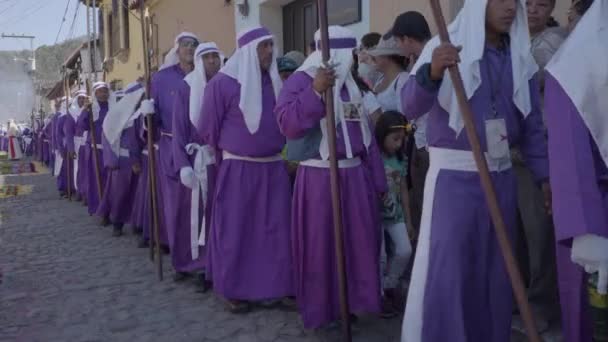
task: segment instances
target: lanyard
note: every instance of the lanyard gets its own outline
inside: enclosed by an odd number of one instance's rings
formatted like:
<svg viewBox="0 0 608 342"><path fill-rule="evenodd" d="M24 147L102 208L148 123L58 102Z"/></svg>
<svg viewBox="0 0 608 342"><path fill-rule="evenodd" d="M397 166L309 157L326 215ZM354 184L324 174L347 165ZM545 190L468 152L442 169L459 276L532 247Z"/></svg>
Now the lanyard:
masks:
<svg viewBox="0 0 608 342"><path fill-rule="evenodd" d="M500 54L500 58L502 59L501 64L498 70L498 82L495 83L492 75L495 70L490 66L491 63L489 57L485 64L489 80L491 103L492 114L496 117L498 116L498 112L496 106L497 98L501 88L501 85L507 64L508 58L508 54L499 52Z"/></svg>

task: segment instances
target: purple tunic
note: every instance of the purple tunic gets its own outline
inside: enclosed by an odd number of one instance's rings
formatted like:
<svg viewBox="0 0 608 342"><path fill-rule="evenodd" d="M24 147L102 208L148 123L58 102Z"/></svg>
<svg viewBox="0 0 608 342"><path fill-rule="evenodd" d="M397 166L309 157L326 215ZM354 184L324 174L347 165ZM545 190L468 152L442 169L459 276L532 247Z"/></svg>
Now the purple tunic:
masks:
<svg viewBox="0 0 608 342"><path fill-rule="evenodd" d="M205 266L206 260L205 256L206 250L203 246L199 247L199 257L193 260L191 249L191 226L190 222L192 190L180 183L175 189L176 197L174 215L173 219L176 223L176 230L172 231L173 236L170 236L172 261L175 269L181 272L201 271ZM189 119L189 106L190 88L187 83L182 81L182 85L178 89L173 117L173 137L172 141L174 166L177 174L182 167L193 167L195 154L189 156L185 149L188 144L193 143L203 146L204 142ZM207 237L211 220L211 201L215 180L215 167L210 165L207 169L207 188L208 194L206 206L202 207L202 199L199 195L199 222L196 226L199 230L204 214L205 218Z"/></svg>
<svg viewBox="0 0 608 342"><path fill-rule="evenodd" d="M55 121L54 132L54 148L56 149L63 159L60 172L56 179L57 189L62 193L67 193L67 158L66 153L67 151L65 143L64 126L65 119L70 115L66 114L58 117L59 118ZM70 162L70 166L72 165Z"/></svg>
<svg viewBox="0 0 608 342"><path fill-rule="evenodd" d="M553 211L557 244L558 278L562 311L562 324L565 342L591 342L592 330L591 319L587 306L586 275L583 269L571 261L571 245L574 238L587 234L593 234L608 238L608 170L580 114L567 94L560 85L550 74L546 72L545 97L545 109L549 138L549 150L553 204Z"/></svg>
<svg viewBox="0 0 608 342"><path fill-rule="evenodd" d="M292 250L297 303L306 328L315 328L338 319L340 311L335 255L329 169L312 167L300 165L297 173L292 208ZM340 177L344 232L344 240L350 308L353 313L376 313L380 311L380 296L379 261L380 231L376 213L379 207L379 193L385 192L387 187L383 168L376 144L373 139L368 151L364 144L359 122L347 123L353 155L364 160L361 166L340 169ZM277 106L278 122L283 133L290 139L302 138L311 129L319 125L320 120L325 117L325 104L312 88L312 79L307 73L299 72L291 76L284 85ZM346 149L342 137L337 138L337 155L339 159L346 159ZM348 101L348 94L343 88L342 99Z"/></svg>
<svg viewBox="0 0 608 342"><path fill-rule="evenodd" d="M81 127L75 126L75 139L79 139L81 143L76 152L77 154L78 171L76 175L76 180L78 187L78 191L83 198L86 198L88 182L87 177L88 172L87 167L87 160L85 157L88 147L84 140L84 131ZM81 120L81 115L88 115L86 111L82 111L79 115L77 121ZM76 143L75 147L78 145Z"/></svg>
<svg viewBox="0 0 608 342"><path fill-rule="evenodd" d="M70 115L66 115L64 118L62 132L63 130L63 138L65 154L71 153L75 153L74 144L74 139L76 123L75 119ZM74 174L74 163L78 162L74 158L69 161L69 166L66 173L69 172L69 177L72 184L71 187L71 191L72 195L76 193L75 187L76 181ZM64 161L65 167L67 167L67 163L65 159Z"/></svg>
<svg viewBox="0 0 608 342"><path fill-rule="evenodd" d="M95 164L93 153L97 153L97 157L99 162L101 185L102 191L103 191L107 177L107 170L103 167L102 150L103 150L101 137L102 135L102 123L108 111L108 102L100 104L99 118L94 123L94 130L96 146L92 146L89 120L90 114L87 110L84 110L78 118L77 125L77 129L88 132L86 143L87 147L85 153L87 176L87 187L86 185L88 211L90 215L94 215L97 211L98 206L101 198L98 193Z"/></svg>
<svg viewBox="0 0 608 342"><path fill-rule="evenodd" d="M156 113L154 117L156 126L155 141L158 141L160 158L156 159L157 178L160 185L158 198L160 203L159 208L163 213L163 222L166 233L169 239L169 246L172 246L171 240L178 228L178 221L176 204L181 200L179 190L180 185L178 175L173 164L172 145L172 119L178 86L182 85L185 74L179 65L176 65L157 72L153 77L151 87L151 95L155 102Z"/></svg>
<svg viewBox="0 0 608 342"><path fill-rule="evenodd" d="M273 111L276 102L272 82L268 73L263 73L260 82L262 89L262 112L259 130L252 135L246 127L243 114L239 108L240 86L236 80L220 72L208 84L205 91L203 109L198 131L204 141L214 148L219 165L213 202L213 211L208 243L208 261L215 291L226 299L259 300L289 296L294 294L290 248L290 182L284 161L258 162L229 159L220 161L223 150L238 156L254 157L267 157L279 155L285 143L276 121Z"/></svg>
<svg viewBox="0 0 608 342"><path fill-rule="evenodd" d="M51 167L52 150L51 146L52 132L52 119L44 127L41 134L42 146L43 161L47 166Z"/></svg>
<svg viewBox="0 0 608 342"><path fill-rule="evenodd" d="M415 341L450 341L454 342L479 341L508 342L510 338L512 310L512 291L484 197L477 172L453 170L435 166L431 152L431 163L425 186L423 218L403 326L403 339ZM525 119L512 101L513 87L510 53L486 46L480 66L482 84L468 101L474 114L474 123L483 150L487 151L485 121L491 114L491 82L499 79L496 74L500 71L504 72L496 97L497 118L505 119L509 146L519 146L528 165L538 182L548 179L546 148L537 84L533 79L529 82L533 110ZM405 114L411 120L428 113L427 139L430 146L436 148L470 151L470 146L464 129L458 136L448 125L449 116L440 106L437 99L439 84L430 81L428 63L411 77L402 90L402 102ZM490 172L510 240L514 241L516 222L516 182L513 171L509 168L500 172ZM488 75L488 69L494 72L493 77Z"/></svg>
<svg viewBox="0 0 608 342"><path fill-rule="evenodd" d="M129 139L133 138L129 131L135 129L131 127L122 132L120 140L120 148L118 156L112 149L105 136L102 136L103 152L103 163L104 167L107 171L107 176L103 196L97 211L97 215L101 217L108 217L113 224L118 225L124 224L130 221L136 189L138 182L138 178L133 172L133 165L137 162L136 158L130 156L128 148L130 145Z"/></svg>

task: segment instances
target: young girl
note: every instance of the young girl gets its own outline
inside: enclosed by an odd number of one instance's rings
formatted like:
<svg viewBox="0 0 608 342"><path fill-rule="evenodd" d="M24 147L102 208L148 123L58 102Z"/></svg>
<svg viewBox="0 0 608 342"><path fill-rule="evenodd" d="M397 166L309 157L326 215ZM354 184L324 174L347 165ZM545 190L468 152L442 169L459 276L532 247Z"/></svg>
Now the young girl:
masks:
<svg viewBox="0 0 608 342"><path fill-rule="evenodd" d="M388 192L384 198L382 212L382 225L385 238L381 251L381 269L384 276L383 283L384 292L383 317L390 317L396 313L403 310L403 290L399 285L400 279L405 272L412 252L412 248L408 234L413 227L409 207L409 198L406 181L407 169L407 159L405 155L406 127L407 123L403 115L395 111L387 111L381 115L376 125L375 132L376 140L381 150L388 186ZM389 239L392 252L391 258L387 258L385 239Z"/></svg>

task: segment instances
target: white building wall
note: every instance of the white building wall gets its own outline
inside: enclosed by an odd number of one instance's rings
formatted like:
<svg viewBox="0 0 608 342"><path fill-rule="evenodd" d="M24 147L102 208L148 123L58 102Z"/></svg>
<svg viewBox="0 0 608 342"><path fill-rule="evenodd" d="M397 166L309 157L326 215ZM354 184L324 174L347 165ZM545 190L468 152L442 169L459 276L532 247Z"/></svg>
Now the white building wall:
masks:
<svg viewBox="0 0 608 342"><path fill-rule="evenodd" d="M277 44L280 53L283 53L283 28L282 7L294 1L295 0L249 0L249 14L245 17L239 12L238 5L244 0L235 0L235 28L237 33L243 30L256 26L264 26L271 30L278 39ZM353 31L358 39L370 31L370 0L361 0L362 17L360 22L346 26Z"/></svg>

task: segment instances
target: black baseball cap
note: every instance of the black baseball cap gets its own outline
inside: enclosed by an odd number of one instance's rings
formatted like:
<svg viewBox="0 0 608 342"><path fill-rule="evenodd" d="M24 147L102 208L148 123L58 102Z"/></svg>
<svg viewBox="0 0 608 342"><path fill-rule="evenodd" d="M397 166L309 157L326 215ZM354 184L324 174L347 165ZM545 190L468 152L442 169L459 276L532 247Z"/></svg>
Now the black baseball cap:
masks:
<svg viewBox="0 0 608 342"><path fill-rule="evenodd" d="M416 40L420 42L428 41L431 37L430 28L424 16L420 12L414 11L409 11L399 15L396 19L391 30L389 31L390 35L397 37L408 37Z"/></svg>

